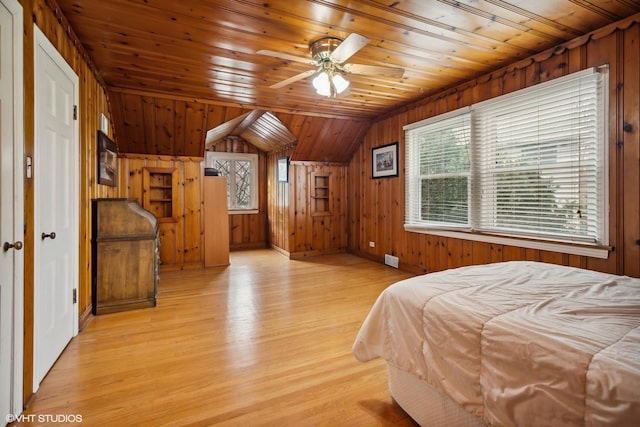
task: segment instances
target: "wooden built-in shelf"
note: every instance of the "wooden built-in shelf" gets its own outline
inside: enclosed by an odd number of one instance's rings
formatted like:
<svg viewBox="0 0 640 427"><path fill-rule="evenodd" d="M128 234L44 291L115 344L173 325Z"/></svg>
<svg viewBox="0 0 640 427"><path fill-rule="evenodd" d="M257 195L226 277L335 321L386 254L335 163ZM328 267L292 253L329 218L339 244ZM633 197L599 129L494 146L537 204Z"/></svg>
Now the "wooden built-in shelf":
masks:
<svg viewBox="0 0 640 427"><path fill-rule="evenodd" d="M176 204L174 200L175 194L174 190L176 179L175 174L177 169L173 168L153 168L149 167L143 169L143 207L151 212L162 222L168 222L175 221L176 215L174 211Z"/></svg>
<svg viewBox="0 0 640 427"><path fill-rule="evenodd" d="M329 186L330 180L330 173L325 173L311 172L311 186L310 190L311 206L311 215L314 216L331 215L330 200L330 190Z"/></svg>

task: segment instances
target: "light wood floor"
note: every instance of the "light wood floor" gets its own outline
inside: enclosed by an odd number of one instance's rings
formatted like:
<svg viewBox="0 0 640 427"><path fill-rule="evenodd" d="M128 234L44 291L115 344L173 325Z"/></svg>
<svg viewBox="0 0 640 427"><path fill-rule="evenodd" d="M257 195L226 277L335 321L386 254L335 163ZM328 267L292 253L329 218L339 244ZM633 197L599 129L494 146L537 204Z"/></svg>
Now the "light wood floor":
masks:
<svg viewBox="0 0 640 427"><path fill-rule="evenodd" d="M192 426L216 425L249 427L256 426L416 426L389 396L385 364L379 360L361 363L351 354L351 346L360 325L378 294L388 285L410 275L395 269L345 254L291 261L271 249L231 253L231 266L202 270L161 273L158 307L97 316L68 346L45 379L25 414L80 414L85 426Z"/></svg>

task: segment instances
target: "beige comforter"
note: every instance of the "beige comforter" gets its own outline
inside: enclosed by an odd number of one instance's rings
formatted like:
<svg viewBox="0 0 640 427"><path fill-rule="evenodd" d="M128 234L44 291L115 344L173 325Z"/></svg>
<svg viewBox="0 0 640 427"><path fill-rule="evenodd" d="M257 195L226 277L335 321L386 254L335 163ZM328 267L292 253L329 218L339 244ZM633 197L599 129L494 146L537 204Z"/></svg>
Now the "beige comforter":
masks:
<svg viewBox="0 0 640 427"><path fill-rule="evenodd" d="M394 366L412 373L446 394L466 410L490 425L541 426L570 425L604 426L640 426L640 280L550 264L517 261L459 268L411 278L392 285L381 294L362 325L353 346L354 355L360 362L381 357Z"/></svg>

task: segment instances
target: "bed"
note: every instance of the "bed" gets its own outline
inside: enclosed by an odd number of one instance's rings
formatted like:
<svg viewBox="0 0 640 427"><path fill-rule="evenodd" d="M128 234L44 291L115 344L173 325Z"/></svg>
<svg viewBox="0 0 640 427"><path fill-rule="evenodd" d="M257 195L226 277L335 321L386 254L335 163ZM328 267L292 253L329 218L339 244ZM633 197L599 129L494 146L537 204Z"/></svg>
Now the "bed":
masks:
<svg viewBox="0 0 640 427"><path fill-rule="evenodd" d="M360 362L382 357L387 363L390 392L398 404L421 425L478 426L627 426L640 426L640 279L613 275L576 268L528 261L513 261L457 268L414 277L393 284L381 293L363 323L353 345L353 353Z"/></svg>

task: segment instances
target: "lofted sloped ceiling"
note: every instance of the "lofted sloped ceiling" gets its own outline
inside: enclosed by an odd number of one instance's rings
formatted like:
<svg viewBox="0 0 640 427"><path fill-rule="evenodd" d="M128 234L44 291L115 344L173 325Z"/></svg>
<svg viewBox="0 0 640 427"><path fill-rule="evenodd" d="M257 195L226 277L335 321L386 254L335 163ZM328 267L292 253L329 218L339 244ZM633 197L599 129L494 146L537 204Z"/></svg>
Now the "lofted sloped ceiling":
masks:
<svg viewBox="0 0 640 427"><path fill-rule="evenodd" d="M217 143L229 136L238 136L250 143L263 152L270 152L277 151L283 147L291 146L295 143L296 139L282 123L272 113L262 110L254 110L235 118L207 131L205 141L205 150L208 151Z"/></svg>
<svg viewBox="0 0 640 427"><path fill-rule="evenodd" d="M69 23L69 32L76 35L109 91L117 139L121 149L134 152L180 155L203 155L206 131L255 109L273 113L297 140L295 151L301 160L325 160L342 156L330 152L352 150L352 138L360 139L371 121L428 96L588 34L597 29L640 13L640 0L358 0L179 0L47 0ZM345 61L370 67L398 67L405 70L401 77L385 77L382 73L346 75L351 84L346 94L331 99L315 94L309 77L277 88L272 86L304 72L311 72L309 44L322 36L345 38L354 32L370 40ZM276 52L268 56L261 51Z"/></svg>
<svg viewBox="0 0 640 427"><path fill-rule="evenodd" d="M348 163L370 125L369 120L361 120L314 116L281 112L271 112L210 103L200 100L189 100L168 96L154 96L111 90L109 94L116 137L121 153L153 154L194 157L202 157L207 147L228 136L239 136L260 150L267 153L294 146L290 160Z"/></svg>

